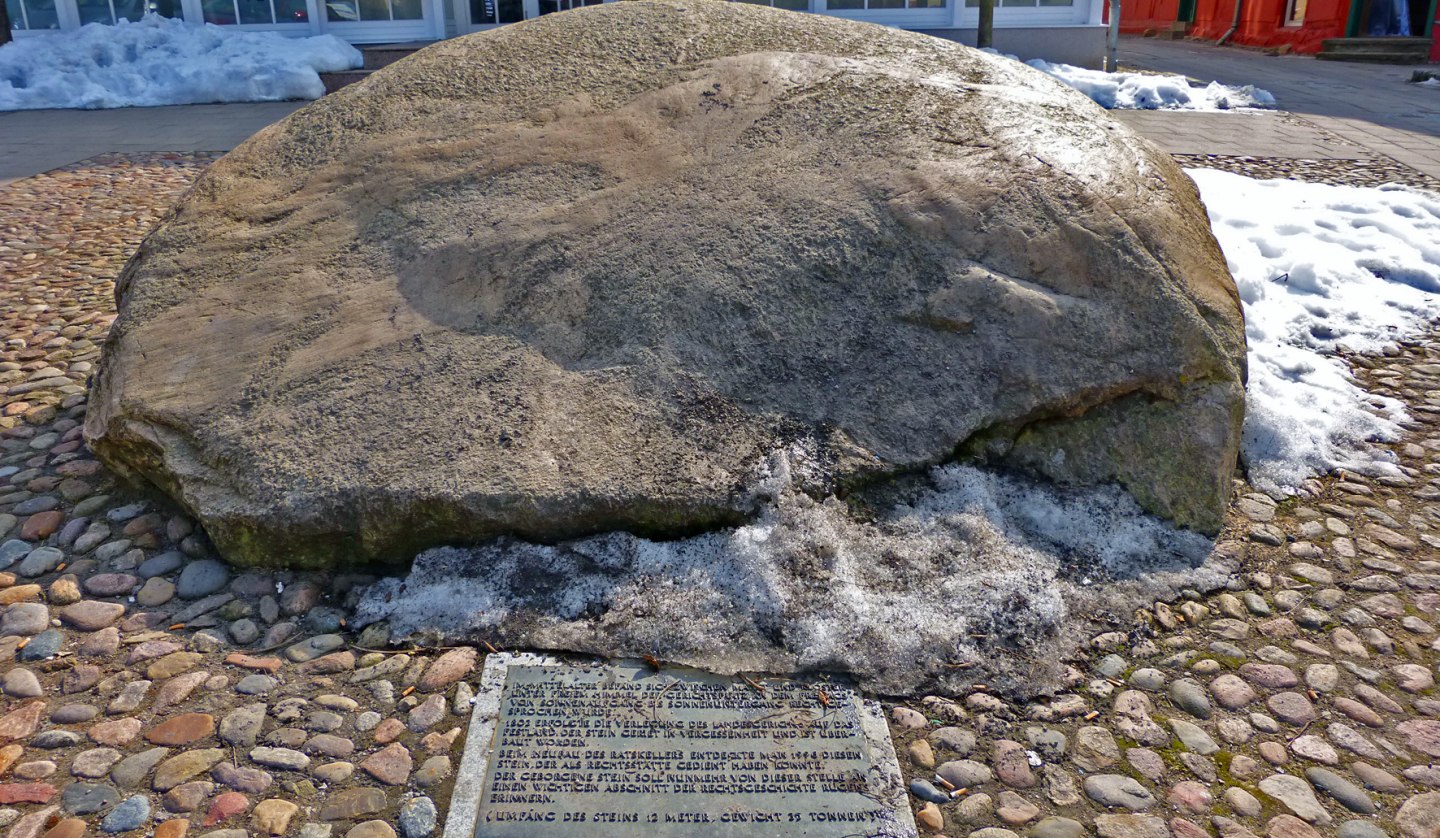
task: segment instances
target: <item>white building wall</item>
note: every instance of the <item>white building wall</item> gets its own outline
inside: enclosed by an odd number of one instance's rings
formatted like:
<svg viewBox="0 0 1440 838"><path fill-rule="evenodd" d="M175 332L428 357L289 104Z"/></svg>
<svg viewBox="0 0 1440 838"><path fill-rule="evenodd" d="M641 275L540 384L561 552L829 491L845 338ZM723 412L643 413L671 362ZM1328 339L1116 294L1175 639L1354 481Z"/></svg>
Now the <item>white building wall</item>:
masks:
<svg viewBox="0 0 1440 838"><path fill-rule="evenodd" d="M1103 0L1072 0L1069 5L1038 5L1059 0L1022 0L997 0L994 41L997 49L1026 58L1040 58L1098 68L1104 49L1104 29L1100 21ZM309 22L235 25L242 30L272 31L294 37L328 33L357 44L414 42L452 37L490 27L471 25L468 0L423 0L424 20L332 21L326 11L326 0L307 0ZM809 12L910 30L973 45L979 9L965 0L948 0L941 8L871 9L829 9L832 0L809 0ZM80 26L76 0L57 0L56 7L60 30ZM180 0L185 21L204 22L202 0ZM13 30L14 37L32 37L55 29ZM539 0L525 0L526 16L538 16Z"/></svg>

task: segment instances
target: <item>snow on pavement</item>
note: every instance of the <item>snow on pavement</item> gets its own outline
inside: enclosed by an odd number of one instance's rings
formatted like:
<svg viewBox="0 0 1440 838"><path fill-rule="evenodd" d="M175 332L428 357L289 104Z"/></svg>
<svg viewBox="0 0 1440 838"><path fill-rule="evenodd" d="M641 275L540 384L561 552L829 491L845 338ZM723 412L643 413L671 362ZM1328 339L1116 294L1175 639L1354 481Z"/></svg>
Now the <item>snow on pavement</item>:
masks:
<svg viewBox="0 0 1440 838"><path fill-rule="evenodd" d="M1420 332L1440 314L1440 195L1401 186L1351 187L1278 180L1262 181L1215 170L1191 169L1243 301L1249 345L1249 381L1243 451L1252 483L1263 490L1284 490L1315 474L1341 466L1372 473L1394 468L1367 440L1395 439L1404 413L1400 403L1368 394L1352 380L1343 361L1333 355L1337 347L1374 352L1395 339Z"/></svg>
<svg viewBox="0 0 1440 838"><path fill-rule="evenodd" d="M1035 59L1025 62L1078 90L1107 109L1175 109L1209 111L1264 108L1273 107L1276 103L1274 96L1267 91L1248 85L1236 87L1213 82L1204 87L1193 87L1184 76L1134 73L1109 73Z"/></svg>
<svg viewBox="0 0 1440 838"><path fill-rule="evenodd" d="M244 32L209 24L196 25L149 14L139 22L122 21L115 25L89 24L78 29L18 40L0 48L0 111L57 108L88 109L223 102L245 102L316 99L325 92L318 74L360 67L363 58L356 48L331 35L292 39L269 32Z"/></svg>

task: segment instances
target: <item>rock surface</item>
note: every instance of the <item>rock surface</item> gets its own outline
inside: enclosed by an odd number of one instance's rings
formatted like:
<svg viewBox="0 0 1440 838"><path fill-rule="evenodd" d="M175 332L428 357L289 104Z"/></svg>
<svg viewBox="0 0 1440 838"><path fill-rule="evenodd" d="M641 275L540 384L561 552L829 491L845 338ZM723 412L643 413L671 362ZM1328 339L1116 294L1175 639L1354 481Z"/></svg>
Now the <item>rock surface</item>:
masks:
<svg viewBox="0 0 1440 838"><path fill-rule="evenodd" d="M812 493L945 461L957 453L1023 466L1064 483L1121 483L1146 509L1208 534L1220 530L1243 413L1244 339L1236 292L1193 186L1172 162L1077 93L1020 64L912 33L746 5L647 1L600 6L442 43L273 125L216 164L128 265L116 288L120 307L93 390L84 433L98 455L120 473L156 483L196 515L223 553L236 564L321 566L370 559L405 561L427 546L508 535L547 542L611 530L666 537L741 522L754 515L764 462L780 449L807 451L796 479Z"/></svg>

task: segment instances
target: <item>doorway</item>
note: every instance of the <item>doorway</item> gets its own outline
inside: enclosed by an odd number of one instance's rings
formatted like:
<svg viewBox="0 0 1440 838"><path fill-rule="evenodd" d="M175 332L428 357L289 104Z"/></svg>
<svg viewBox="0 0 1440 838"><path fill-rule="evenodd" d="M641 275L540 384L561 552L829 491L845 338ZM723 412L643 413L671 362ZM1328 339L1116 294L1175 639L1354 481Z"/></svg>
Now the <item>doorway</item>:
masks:
<svg viewBox="0 0 1440 838"><path fill-rule="evenodd" d="M1430 33L1434 12L1434 0L1361 0L1354 35L1362 37L1427 37Z"/></svg>

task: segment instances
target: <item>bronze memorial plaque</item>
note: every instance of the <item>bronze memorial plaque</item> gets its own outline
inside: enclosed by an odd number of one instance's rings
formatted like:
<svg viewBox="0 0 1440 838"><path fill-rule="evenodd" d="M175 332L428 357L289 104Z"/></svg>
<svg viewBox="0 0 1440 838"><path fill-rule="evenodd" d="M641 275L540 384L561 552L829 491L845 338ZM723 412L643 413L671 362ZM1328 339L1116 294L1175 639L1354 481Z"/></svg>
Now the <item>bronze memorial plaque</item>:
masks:
<svg viewBox="0 0 1440 838"><path fill-rule="evenodd" d="M680 669L655 670L643 664L610 663L581 666L522 664L505 665L472 830L475 838L523 838L585 836L768 838L779 836L914 838L916 832L881 709L842 685L774 678L745 680ZM483 727L479 705L471 737ZM476 769L468 750L464 771Z"/></svg>

